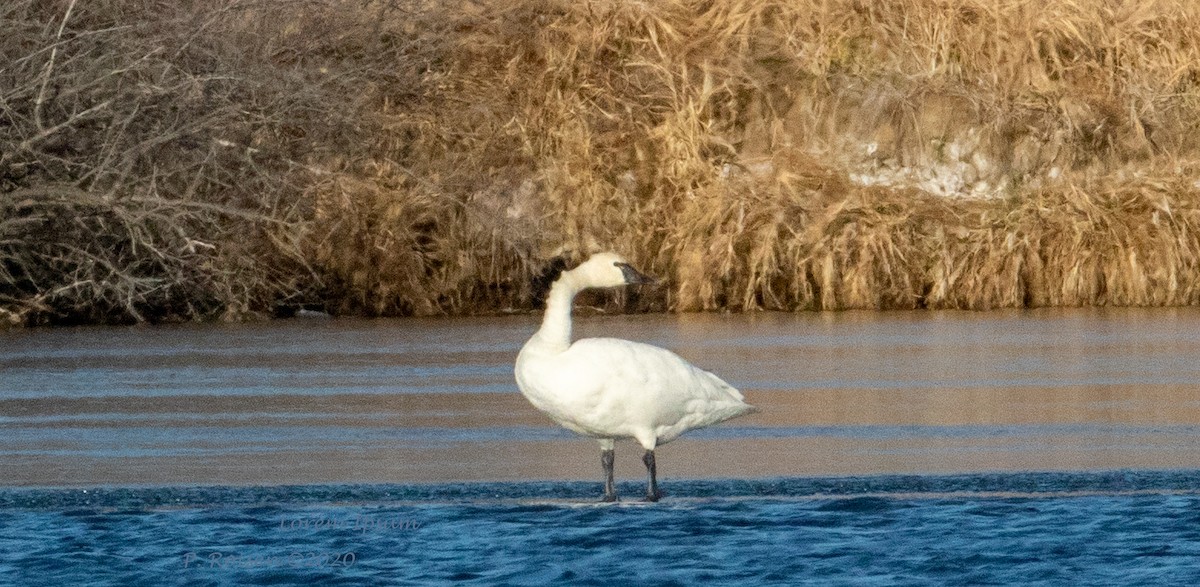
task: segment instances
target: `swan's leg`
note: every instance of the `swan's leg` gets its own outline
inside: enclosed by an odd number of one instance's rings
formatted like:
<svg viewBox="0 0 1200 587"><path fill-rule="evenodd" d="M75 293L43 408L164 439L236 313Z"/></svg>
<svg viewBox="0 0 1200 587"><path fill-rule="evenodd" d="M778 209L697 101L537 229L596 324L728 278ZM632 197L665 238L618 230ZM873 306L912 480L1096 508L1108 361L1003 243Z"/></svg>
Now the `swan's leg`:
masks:
<svg viewBox="0 0 1200 587"><path fill-rule="evenodd" d="M656 475L656 467L655 454L653 449L647 449L644 455L643 461L647 468L648 478L646 501L655 502L659 500L662 495L657 486Z"/></svg>
<svg viewBox="0 0 1200 587"><path fill-rule="evenodd" d="M601 461L605 476L604 493L601 501L608 502L615 502L618 498L615 488L614 477L614 466L615 456L614 445L615 443L613 439L600 439L601 452Z"/></svg>
<svg viewBox="0 0 1200 587"><path fill-rule="evenodd" d="M615 490L614 475L614 469L615 451L611 448L602 450L601 460L605 475L604 492L602 499L605 502L615 502L618 498Z"/></svg>

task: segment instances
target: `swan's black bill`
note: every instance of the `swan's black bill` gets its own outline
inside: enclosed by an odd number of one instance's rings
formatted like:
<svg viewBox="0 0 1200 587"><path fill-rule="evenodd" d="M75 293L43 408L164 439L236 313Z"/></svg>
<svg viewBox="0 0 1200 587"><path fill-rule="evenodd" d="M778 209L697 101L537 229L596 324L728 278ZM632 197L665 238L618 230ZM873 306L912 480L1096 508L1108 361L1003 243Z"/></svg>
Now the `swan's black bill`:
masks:
<svg viewBox="0 0 1200 587"><path fill-rule="evenodd" d="M625 278L627 284L652 284L657 282L657 280L639 272L629 264L618 262L614 264L621 269Z"/></svg>

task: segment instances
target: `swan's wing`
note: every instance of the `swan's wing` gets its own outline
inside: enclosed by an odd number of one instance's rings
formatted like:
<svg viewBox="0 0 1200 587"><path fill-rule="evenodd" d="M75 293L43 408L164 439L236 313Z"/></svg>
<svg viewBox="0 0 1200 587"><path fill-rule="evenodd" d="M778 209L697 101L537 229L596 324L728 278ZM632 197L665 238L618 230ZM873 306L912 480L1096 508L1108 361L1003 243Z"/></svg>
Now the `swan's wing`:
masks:
<svg viewBox="0 0 1200 587"><path fill-rule="evenodd" d="M744 402L742 394L715 375L694 366L672 352L658 347L619 339L600 338L579 340L559 356L569 362L568 368L577 372L585 372L602 386L596 396L596 413L607 416L604 422L623 429L644 444L649 437L660 443L667 442L688 430L706 426L754 411L753 407Z"/></svg>
<svg viewBox="0 0 1200 587"><path fill-rule="evenodd" d="M523 391L536 406L564 426L581 433L602 438L636 438L646 446L669 441L687 430L705 426L753 411L743 400L742 394L716 376L694 366L666 349L619 339L600 338L578 340L563 352L530 359L524 371L518 369Z"/></svg>
<svg viewBox="0 0 1200 587"><path fill-rule="evenodd" d="M588 338L577 341L563 354L563 358L611 385L637 389L657 396L664 400L674 399L680 401L704 400L718 402L744 402L744 396L736 389L715 375L693 365L669 350L638 342L609 338Z"/></svg>

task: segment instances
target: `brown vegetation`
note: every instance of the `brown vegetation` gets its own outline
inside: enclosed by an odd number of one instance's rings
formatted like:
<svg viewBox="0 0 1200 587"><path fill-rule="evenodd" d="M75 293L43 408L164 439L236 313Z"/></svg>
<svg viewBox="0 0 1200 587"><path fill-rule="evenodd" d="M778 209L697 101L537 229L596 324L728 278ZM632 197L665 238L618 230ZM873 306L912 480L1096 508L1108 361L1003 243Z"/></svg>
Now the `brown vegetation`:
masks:
<svg viewBox="0 0 1200 587"><path fill-rule="evenodd" d="M530 278L555 254L614 247L668 280L637 303L656 309L990 308L1088 304L1157 305L1200 303L1200 6L1185 0L994 2L959 0L790 2L785 0L623 1L221 0L201 2L19 0L0 6L0 317L14 323L185 319L285 314L306 306L366 315L490 312L531 306Z"/></svg>

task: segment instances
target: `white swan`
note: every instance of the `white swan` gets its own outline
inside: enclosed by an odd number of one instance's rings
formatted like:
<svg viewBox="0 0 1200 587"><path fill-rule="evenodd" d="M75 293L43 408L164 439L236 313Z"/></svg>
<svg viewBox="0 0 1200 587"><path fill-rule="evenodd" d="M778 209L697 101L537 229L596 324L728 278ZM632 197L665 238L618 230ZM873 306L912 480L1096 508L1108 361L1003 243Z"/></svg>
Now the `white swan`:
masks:
<svg viewBox="0 0 1200 587"><path fill-rule="evenodd" d="M654 449L691 429L703 427L754 411L740 392L716 376L694 366L668 350L642 343L610 338L590 338L571 342L571 314L574 297L582 290L653 282L614 253L598 253L571 271L564 271L552 284L541 327L523 347L515 363L515 375L520 390L532 404L562 426L600 441L605 478L604 501L616 501L613 473L615 439L633 438L645 448L644 462L648 473L647 500L656 502L661 495L657 487Z"/></svg>

